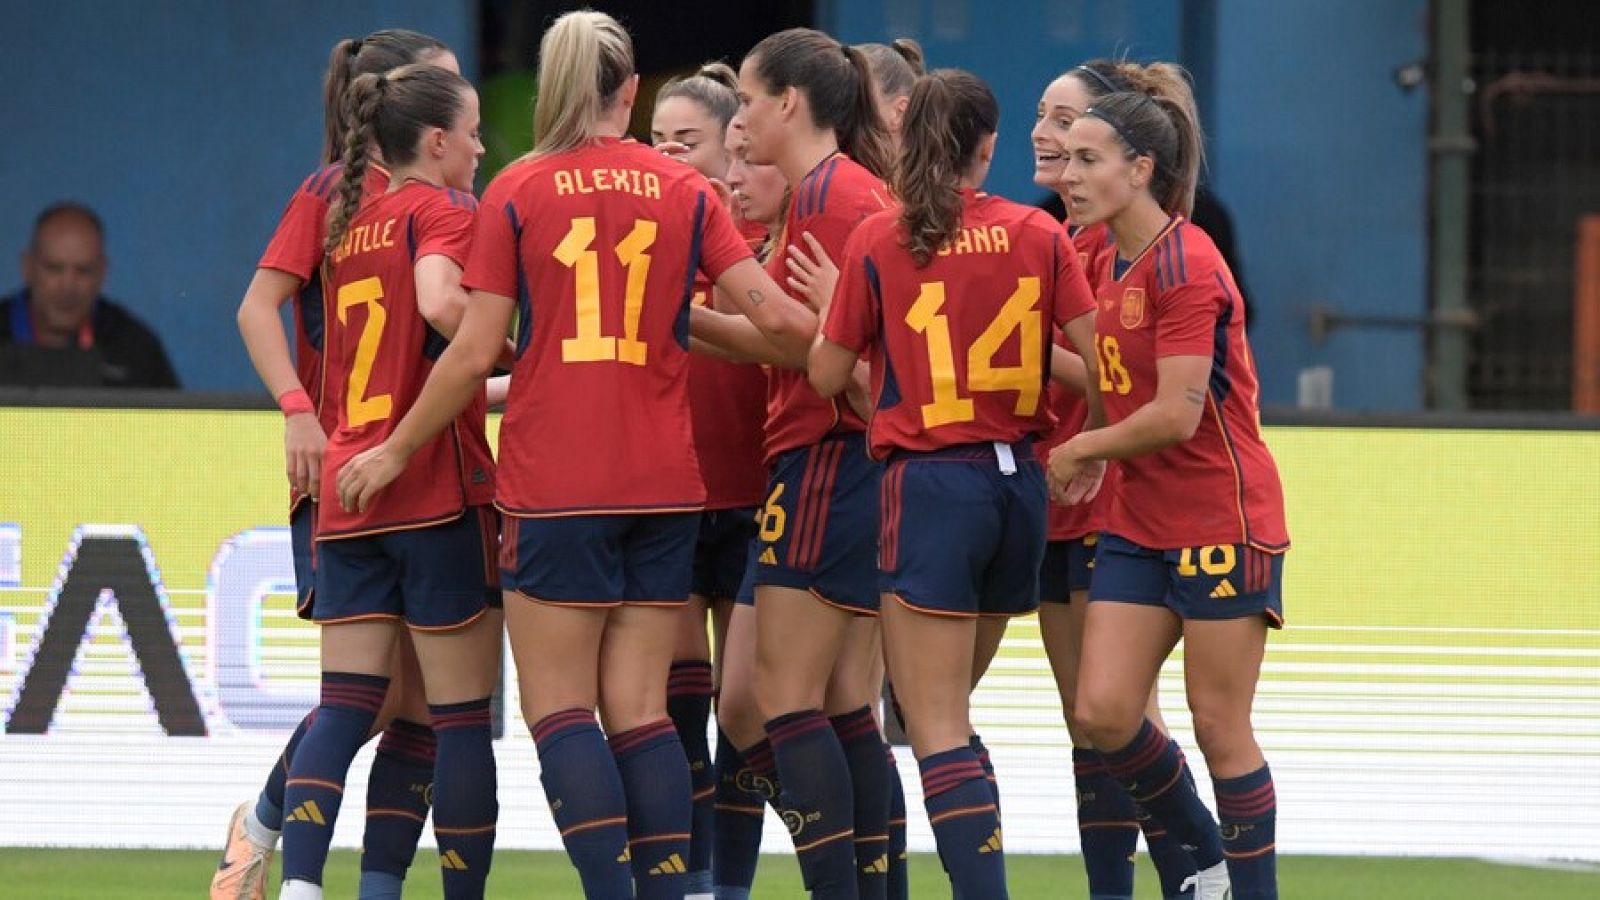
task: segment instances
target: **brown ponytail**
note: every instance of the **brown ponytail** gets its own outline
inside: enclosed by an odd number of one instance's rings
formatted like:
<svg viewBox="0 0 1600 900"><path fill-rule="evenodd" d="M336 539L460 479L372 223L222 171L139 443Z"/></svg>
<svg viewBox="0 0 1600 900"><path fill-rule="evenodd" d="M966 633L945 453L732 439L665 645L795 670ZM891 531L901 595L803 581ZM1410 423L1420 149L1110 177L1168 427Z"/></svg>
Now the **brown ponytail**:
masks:
<svg viewBox="0 0 1600 900"><path fill-rule="evenodd" d="M351 83L361 75L382 73L409 63L428 61L430 57L449 52L449 48L436 38L419 32L403 29L383 29L360 39L345 39L336 43L331 51L323 83L324 107L324 130L323 163L337 162L343 153L347 138L347 127L343 117L344 99Z"/></svg>
<svg viewBox="0 0 1600 900"><path fill-rule="evenodd" d="M926 266L938 249L950 241L960 228L962 203L958 187L965 173L971 168L982 140L996 133L999 117L998 103L988 85L972 74L958 69L939 69L919 79L911 92L902 128L902 156L891 183L902 204L900 222L906 233L905 245L919 267Z"/></svg>
<svg viewBox="0 0 1600 900"><path fill-rule="evenodd" d="M841 150L880 178L887 178L894 164L890 141L873 100L870 64L859 50L844 46L830 36L810 28L792 28L766 37L752 49L746 58L755 60L756 73L773 96L792 86L803 92L807 99L814 126L833 130Z"/></svg>
<svg viewBox="0 0 1600 900"><path fill-rule="evenodd" d="M719 61L703 64L695 74L687 77L671 79L658 90L655 99L656 106L673 97L683 97L698 104L725 129L737 113L739 104L737 92L737 73L727 64Z"/></svg>
<svg viewBox="0 0 1600 900"><path fill-rule="evenodd" d="M879 95L888 98L904 97L909 95L917 79L925 73L923 50L916 41L909 38L898 38L887 45L879 43L869 43L854 45L868 61Z"/></svg>
<svg viewBox="0 0 1600 900"><path fill-rule="evenodd" d="M1175 64L1160 62L1148 64L1094 60L1068 71L1087 90L1097 116L1113 124L1122 143L1133 156L1150 155L1156 164L1150 192L1169 214L1192 215L1196 187L1204 164L1203 139L1197 106L1185 71Z"/></svg>
<svg viewBox="0 0 1600 900"><path fill-rule="evenodd" d="M472 86L453 72L434 66L410 64L384 74L364 74L354 80L345 97L344 119L349 125L342 158L343 167L338 188L338 202L331 208L324 250L331 253L340 242L360 206L364 179L375 146L387 162L400 167L416 160L418 143L426 127L451 128L465 106L463 96Z"/></svg>

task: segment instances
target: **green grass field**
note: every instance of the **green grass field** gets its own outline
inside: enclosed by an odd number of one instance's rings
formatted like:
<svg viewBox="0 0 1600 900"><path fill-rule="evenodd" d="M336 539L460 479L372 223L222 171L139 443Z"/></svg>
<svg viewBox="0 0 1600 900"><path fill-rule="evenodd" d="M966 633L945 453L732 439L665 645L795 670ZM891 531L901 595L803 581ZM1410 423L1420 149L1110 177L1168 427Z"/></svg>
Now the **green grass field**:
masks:
<svg viewBox="0 0 1600 900"><path fill-rule="evenodd" d="M1576 871L1506 865L1475 860L1344 857L1287 857L1280 861L1281 895L1292 900L1468 900L1483 898L1558 900L1600 898L1600 868ZM0 896L47 900L163 900L203 896L216 856L207 851L113 851L0 848ZM491 897L580 898L576 875L561 854L507 851L497 854L489 893ZM1066 900L1087 897L1078 857L1013 855L1007 861L1012 897ZM803 897L797 869L789 857L763 856L754 897L766 900ZM948 898L950 894L934 856L919 853L912 860L913 898ZM355 897L357 861L353 852L335 852L328 866L327 895L331 898ZM440 898L439 883L427 865L431 852L421 851L406 896L413 898ZM1138 898L1159 898L1154 872L1141 861Z"/></svg>

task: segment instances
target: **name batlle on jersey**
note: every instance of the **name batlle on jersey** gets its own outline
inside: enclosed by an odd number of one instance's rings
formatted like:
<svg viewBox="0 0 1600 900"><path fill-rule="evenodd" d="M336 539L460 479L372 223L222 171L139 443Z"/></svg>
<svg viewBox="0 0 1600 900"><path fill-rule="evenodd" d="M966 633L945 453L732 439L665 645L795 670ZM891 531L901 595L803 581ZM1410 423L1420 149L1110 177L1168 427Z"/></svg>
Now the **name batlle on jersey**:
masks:
<svg viewBox="0 0 1600 900"><path fill-rule="evenodd" d="M395 246L394 229L398 220L394 217L379 223L371 223L354 226L347 232L331 255L333 264L339 264L351 256Z"/></svg>

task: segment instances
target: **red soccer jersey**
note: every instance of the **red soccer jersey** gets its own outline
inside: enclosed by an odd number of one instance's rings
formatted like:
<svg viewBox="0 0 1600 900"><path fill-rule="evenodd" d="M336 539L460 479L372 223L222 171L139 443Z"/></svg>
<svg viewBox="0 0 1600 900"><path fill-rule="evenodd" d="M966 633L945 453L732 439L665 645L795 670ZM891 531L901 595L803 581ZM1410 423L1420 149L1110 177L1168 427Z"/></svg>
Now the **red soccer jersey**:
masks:
<svg viewBox="0 0 1600 900"><path fill-rule="evenodd" d="M765 496L767 473L763 460L764 423L766 414L767 374L758 366L731 363L702 353L690 353L688 381L694 443L707 495L705 506L709 511L759 505ZM712 285L702 277L697 279L693 299L695 306L708 304Z"/></svg>
<svg viewBox="0 0 1600 900"><path fill-rule="evenodd" d="M419 311L414 279L415 261L436 253L464 265L471 238L475 202L470 194L411 181L392 192L370 198L351 222L343 240L328 257L328 332L325 357L328 398L336 423L325 452L318 509L318 540L435 525L458 517L467 506L490 503L494 492L494 466L485 434L486 399L483 391L444 431L417 450L400 476L375 498L365 513L345 512L335 490L337 473L350 458L385 441L416 400L446 340L431 328Z"/></svg>
<svg viewBox="0 0 1600 900"><path fill-rule="evenodd" d="M1047 537L1051 542L1071 540L1104 530L1107 515L1120 478L1120 467L1114 462L1109 465L1100 490L1091 503L1066 505L1051 502L1049 507ZM1056 417L1056 427L1035 446L1040 463L1047 463L1049 452L1081 431L1088 418L1088 405L1082 394L1052 382L1048 388L1051 408ZM1090 279L1090 291L1098 289L1092 275L1099 270L1093 262L1111 247L1108 228L1103 223L1085 228L1072 229L1071 234L1080 267ZM1057 342L1071 351L1063 333L1057 332Z"/></svg>
<svg viewBox="0 0 1600 900"><path fill-rule="evenodd" d="M330 432L334 426L331 407L322 402L322 363L325 322L321 274L329 206L336 200L343 167L340 162L322 167L309 176L287 205L257 267L283 271L300 279L301 288L294 298L293 311L295 338L294 359L298 378L317 411L324 432ZM376 197L387 189L390 173L381 166L369 163L363 183L363 197ZM306 497L291 489L291 514Z"/></svg>
<svg viewBox="0 0 1600 900"><path fill-rule="evenodd" d="M898 209L872 215L850 238L824 333L826 339L860 354L870 351L875 403L869 438L872 456L882 459L893 449L927 451L950 445L987 441L1014 441L1050 430L1054 421L1044 395L1049 376L1050 345L1055 326L1094 311L1094 302L1066 232L1043 211L980 193L964 191L960 232L920 269L906 249Z"/></svg>
<svg viewBox="0 0 1600 900"><path fill-rule="evenodd" d="M607 138L570 151L535 157L507 168L491 183L477 217L473 247L463 282L470 288L515 299L520 311L516 340L518 353L501 432L498 504L506 513L523 516L671 511L701 509L706 496L693 443L688 390L688 314L696 271L713 280L752 254L708 182L698 172L641 144Z"/></svg>
<svg viewBox="0 0 1600 900"><path fill-rule="evenodd" d="M1280 552L1289 546L1278 470L1260 434L1257 378L1245 336L1242 299L1222 257L1204 231L1178 217L1130 264L1107 252L1098 261L1097 349L1100 357L1100 386L1110 423L1117 423L1156 397L1158 358L1170 356L1203 356L1213 360L1201 423L1191 439L1163 450L1121 461L1123 478L1109 515L1108 530L1154 550L1225 544L1247 544L1268 552Z"/></svg>
<svg viewBox="0 0 1600 900"><path fill-rule="evenodd" d="M890 193L881 180L841 153L835 153L817 165L791 193L784 228L766 270L780 287L787 284L786 247L789 243L805 247L801 234L810 231L836 263L844 258L845 243L866 217L891 206ZM766 452L769 463L785 450L813 445L832 432L864 432L866 425L841 396L825 400L812 389L804 372L772 366L768 373L768 411L766 429Z"/></svg>

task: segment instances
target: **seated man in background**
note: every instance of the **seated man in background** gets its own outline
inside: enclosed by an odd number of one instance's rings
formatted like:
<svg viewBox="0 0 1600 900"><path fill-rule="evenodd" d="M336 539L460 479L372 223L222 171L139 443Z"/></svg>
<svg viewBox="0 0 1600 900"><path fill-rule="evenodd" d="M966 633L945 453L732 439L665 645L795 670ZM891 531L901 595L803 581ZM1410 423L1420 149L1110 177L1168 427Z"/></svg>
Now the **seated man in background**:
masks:
<svg viewBox="0 0 1600 900"><path fill-rule="evenodd" d="M36 219L31 242L21 257L24 289L0 301L0 386L178 388L178 382L159 339L145 324L100 294L107 270L102 222L90 208L77 203L58 203L46 208Z"/></svg>

